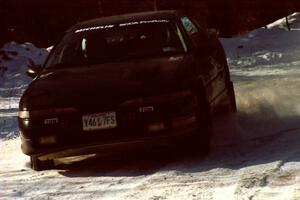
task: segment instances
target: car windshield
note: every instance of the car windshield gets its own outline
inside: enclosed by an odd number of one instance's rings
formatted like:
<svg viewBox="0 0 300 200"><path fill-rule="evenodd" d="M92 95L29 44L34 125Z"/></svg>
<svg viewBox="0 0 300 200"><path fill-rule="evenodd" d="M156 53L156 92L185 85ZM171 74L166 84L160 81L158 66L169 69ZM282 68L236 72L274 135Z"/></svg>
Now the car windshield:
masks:
<svg viewBox="0 0 300 200"><path fill-rule="evenodd" d="M187 48L182 35L176 24L168 20L150 20L146 21L142 21L132 22L114 25L96 26L76 30L72 33L67 34L54 50L50 56L46 64L46 68L79 66L84 65L92 65L104 63L115 62L123 60L135 58L179 53L183 53L187 51Z"/></svg>

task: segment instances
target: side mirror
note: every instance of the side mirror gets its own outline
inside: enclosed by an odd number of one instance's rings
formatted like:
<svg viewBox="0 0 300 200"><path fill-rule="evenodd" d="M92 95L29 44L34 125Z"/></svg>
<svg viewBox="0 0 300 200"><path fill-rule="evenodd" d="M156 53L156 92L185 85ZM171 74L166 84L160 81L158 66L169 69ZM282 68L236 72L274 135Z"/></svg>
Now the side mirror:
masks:
<svg viewBox="0 0 300 200"><path fill-rule="evenodd" d="M26 70L26 73L29 77L34 78L35 78L42 69L42 66L40 65L32 65L27 67L29 68Z"/></svg>

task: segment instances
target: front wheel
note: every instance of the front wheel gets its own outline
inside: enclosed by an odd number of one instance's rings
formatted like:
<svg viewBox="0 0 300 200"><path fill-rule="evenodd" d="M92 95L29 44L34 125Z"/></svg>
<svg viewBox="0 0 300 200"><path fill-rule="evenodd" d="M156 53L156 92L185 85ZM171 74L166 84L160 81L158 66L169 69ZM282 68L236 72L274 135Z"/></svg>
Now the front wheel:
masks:
<svg viewBox="0 0 300 200"><path fill-rule="evenodd" d="M40 171L50 169L54 167L54 161L52 160L47 160L43 161L41 160L36 156L30 156L30 160L31 168L36 171Z"/></svg>
<svg viewBox="0 0 300 200"><path fill-rule="evenodd" d="M199 95L201 96L197 96L197 101L198 105L196 111L196 117L198 129L196 135L196 140L194 141L197 141L198 145L196 145L197 149L199 149L202 155L205 154L209 153L212 133L212 123L209 106L205 95Z"/></svg>
<svg viewBox="0 0 300 200"><path fill-rule="evenodd" d="M195 111L196 115L197 130L196 131L190 141L189 145L190 145L188 149L191 155L200 155L200 156L208 154L210 150L210 146L212 134L212 123L209 106L204 90L203 86L198 93L196 93L197 102L197 106Z"/></svg>

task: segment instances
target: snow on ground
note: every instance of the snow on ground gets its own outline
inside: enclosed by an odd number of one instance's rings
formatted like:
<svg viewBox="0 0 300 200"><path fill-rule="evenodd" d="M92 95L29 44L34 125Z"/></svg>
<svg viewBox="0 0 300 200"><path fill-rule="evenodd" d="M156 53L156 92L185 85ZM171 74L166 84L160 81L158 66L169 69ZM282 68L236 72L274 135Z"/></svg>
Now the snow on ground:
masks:
<svg viewBox="0 0 300 200"><path fill-rule="evenodd" d="M300 199L300 150L299 146L300 136L300 83L299 79L300 71L300 14L296 13L288 17L291 23L292 31L286 31L284 18L268 25L268 29L262 28L232 39L221 39L228 57L228 61L235 86L238 106L238 113L232 116L217 119L214 123L215 133L212 144L213 148L211 154L204 158L163 157L155 158L149 156L141 157L121 155L115 158L92 158L62 166L57 169L40 172L35 172L28 167L29 158L21 153L19 137L17 138L16 110L18 99L29 80L24 76L24 68L29 58L40 63L43 59L39 52L46 56L45 50L39 50L28 44L21 45L13 43L8 44L3 49L7 52L13 51L20 52L20 56L12 54L13 59L3 64L3 54L1 59L0 66L9 66L0 88L0 199L149 199L153 200L166 199L239 199L262 199L295 200ZM25 54L27 45L32 53Z"/></svg>

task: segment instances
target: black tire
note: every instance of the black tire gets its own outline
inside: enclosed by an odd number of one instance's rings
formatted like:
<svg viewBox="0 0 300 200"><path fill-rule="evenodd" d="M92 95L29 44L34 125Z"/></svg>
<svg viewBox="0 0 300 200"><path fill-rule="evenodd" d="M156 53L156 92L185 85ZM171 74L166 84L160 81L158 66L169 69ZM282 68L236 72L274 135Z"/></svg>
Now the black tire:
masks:
<svg viewBox="0 0 300 200"><path fill-rule="evenodd" d="M228 85L228 90L229 106L229 112L231 113L235 113L237 112L237 108L235 94L234 87L232 81L230 81Z"/></svg>
<svg viewBox="0 0 300 200"><path fill-rule="evenodd" d="M52 160L48 160L42 161L36 156L30 156L30 160L31 168L36 171L40 171L50 169L54 167L54 161Z"/></svg>
<svg viewBox="0 0 300 200"><path fill-rule="evenodd" d="M235 96L234 87L232 82L230 78L230 74L229 67L227 61L225 52L223 47L220 42L219 45L218 52L216 58L216 60L218 60L220 64L224 66L225 74L226 79L225 80L227 83L227 93L229 104L228 103L228 108L225 108L226 112L226 114L229 113L236 113L237 111L236 101Z"/></svg>
<svg viewBox="0 0 300 200"><path fill-rule="evenodd" d="M208 154L210 151L210 146L212 134L212 121L210 113L209 104L206 97L205 92L205 91L202 85L200 85L195 93L197 99L196 118L198 127L195 134L191 139L189 150L191 155L202 156Z"/></svg>

